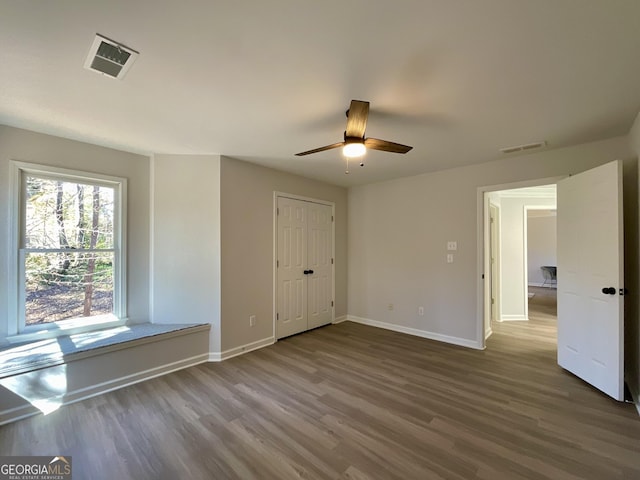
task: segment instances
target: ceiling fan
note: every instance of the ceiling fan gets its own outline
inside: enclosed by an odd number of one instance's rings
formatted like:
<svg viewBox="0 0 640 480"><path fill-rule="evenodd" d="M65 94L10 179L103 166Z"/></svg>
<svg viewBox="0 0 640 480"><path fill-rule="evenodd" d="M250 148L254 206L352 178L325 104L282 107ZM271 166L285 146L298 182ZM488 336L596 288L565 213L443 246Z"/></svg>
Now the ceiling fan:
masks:
<svg viewBox="0 0 640 480"><path fill-rule="evenodd" d="M356 100L352 100L349 109L346 113L347 117L347 125L344 134L344 141L295 154L298 156L302 156L342 147L344 156L348 158L362 157L365 153L367 148L388 152L405 154L410 151L413 147L392 142L373 138L365 138L365 131L367 123L369 111L369 102Z"/></svg>

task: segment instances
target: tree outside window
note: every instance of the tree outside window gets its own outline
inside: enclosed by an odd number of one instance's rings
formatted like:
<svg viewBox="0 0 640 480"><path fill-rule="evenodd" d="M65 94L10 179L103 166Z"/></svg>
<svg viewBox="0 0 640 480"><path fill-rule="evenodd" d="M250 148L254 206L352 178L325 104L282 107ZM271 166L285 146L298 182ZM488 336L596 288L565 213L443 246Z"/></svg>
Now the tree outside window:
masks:
<svg viewBox="0 0 640 480"><path fill-rule="evenodd" d="M96 177L55 168L19 164L20 205L19 210L20 242L19 246L18 311L20 320L16 332L40 328L60 322L73 321L73 325L107 315L112 321L122 318L124 311L122 293L123 289L121 213L121 190L125 180L101 176Z"/></svg>

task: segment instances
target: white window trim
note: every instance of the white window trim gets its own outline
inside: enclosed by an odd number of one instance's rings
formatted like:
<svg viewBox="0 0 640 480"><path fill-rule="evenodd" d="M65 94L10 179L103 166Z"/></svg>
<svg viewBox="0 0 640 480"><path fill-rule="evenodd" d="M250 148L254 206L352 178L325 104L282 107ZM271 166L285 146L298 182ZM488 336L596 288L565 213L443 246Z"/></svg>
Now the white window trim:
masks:
<svg viewBox="0 0 640 480"><path fill-rule="evenodd" d="M10 233L8 242L9 254L8 330L6 340L12 343L28 341L78 333L126 324L128 320L127 315L126 281L127 261L126 229L127 223L127 180L126 178L11 160L11 189ZM114 313L80 319L70 319L43 325L24 327L24 320L20 301L24 303L23 274L21 264L24 253L21 236L22 226L24 220L23 201L23 178L25 174L32 174L40 177L63 176L67 179L114 188Z"/></svg>

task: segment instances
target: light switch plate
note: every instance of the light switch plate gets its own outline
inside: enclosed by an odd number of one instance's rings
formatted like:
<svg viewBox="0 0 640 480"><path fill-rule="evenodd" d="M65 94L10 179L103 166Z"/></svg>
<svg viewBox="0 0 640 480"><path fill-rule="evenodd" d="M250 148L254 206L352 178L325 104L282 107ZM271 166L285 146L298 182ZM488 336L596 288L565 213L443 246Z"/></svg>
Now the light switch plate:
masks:
<svg viewBox="0 0 640 480"><path fill-rule="evenodd" d="M447 263L453 263L454 261L454 255L452 254L447 254Z"/></svg>
<svg viewBox="0 0 640 480"><path fill-rule="evenodd" d="M447 244L447 250L452 251L456 251L457 249L457 241L448 241Z"/></svg>

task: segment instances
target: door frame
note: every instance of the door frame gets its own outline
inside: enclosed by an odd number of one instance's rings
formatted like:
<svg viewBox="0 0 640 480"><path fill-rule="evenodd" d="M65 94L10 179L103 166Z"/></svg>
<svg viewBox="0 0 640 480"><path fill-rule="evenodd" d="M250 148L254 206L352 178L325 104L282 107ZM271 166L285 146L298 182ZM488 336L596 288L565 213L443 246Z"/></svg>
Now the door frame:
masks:
<svg viewBox="0 0 640 480"><path fill-rule="evenodd" d="M490 270L490 244L489 237L490 233L489 214L489 193L497 191L556 184L560 180L568 176L563 175L502 184L482 186L477 188L477 286L476 299L477 303L476 322L476 336L478 349L486 349L485 334L486 323L491 316L491 310L490 285L486 285L490 279L490 275L484 274Z"/></svg>
<svg viewBox="0 0 640 480"><path fill-rule="evenodd" d="M278 342L276 330L277 304L277 295L278 291L277 278L277 269L278 233L277 229L278 223L278 213L277 211L279 198L285 198L323 205L330 206L332 210L332 220L331 237L332 245L331 254L333 261L331 271L332 290L331 292L333 305L331 311L332 320L331 323L335 323L335 268L336 264L335 255L335 203L330 201L283 192L278 191L274 191L273 198L273 256L272 260L273 270L273 275L272 279L273 285L272 312L273 338Z"/></svg>
<svg viewBox="0 0 640 480"><path fill-rule="evenodd" d="M499 321L501 317L501 256L500 233L500 206L489 202L489 214L491 220L491 210L494 210L494 215L493 230L490 222L489 228L489 254L494 260L493 264L489 261L489 273L490 277L489 282L489 317L485 319L485 339L489 337L492 333L491 320ZM492 317L495 310L495 319ZM490 297L493 293L493 299ZM492 299L494 303L491 303Z"/></svg>

